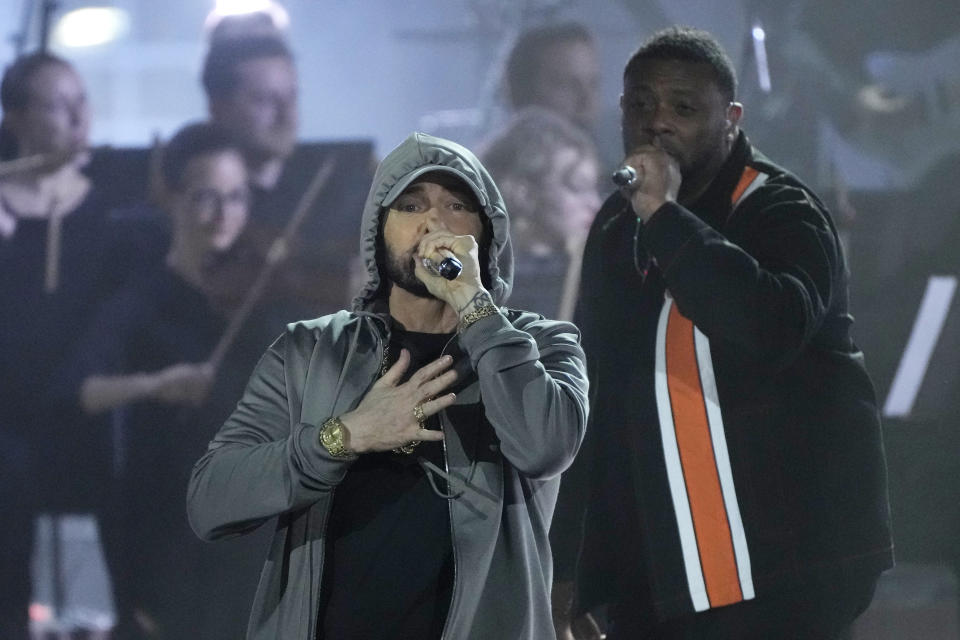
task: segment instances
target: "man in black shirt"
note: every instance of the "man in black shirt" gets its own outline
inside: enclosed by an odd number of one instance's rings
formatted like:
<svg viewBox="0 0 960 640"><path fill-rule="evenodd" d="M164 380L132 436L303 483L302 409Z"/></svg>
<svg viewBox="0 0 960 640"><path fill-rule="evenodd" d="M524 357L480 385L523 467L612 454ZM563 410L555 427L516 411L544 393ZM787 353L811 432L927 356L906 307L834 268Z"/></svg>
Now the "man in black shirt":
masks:
<svg viewBox="0 0 960 640"><path fill-rule="evenodd" d="M625 162L635 173L623 190L610 196L593 224L585 251L579 313L596 392L586 458L588 483L564 481L564 505L586 511L577 580L581 609L611 604L612 638L840 638L869 602L878 574L893 563L884 459L875 394L850 330L845 257L828 211L809 187L754 149L738 126L743 112L729 59L710 34L678 27L654 35L627 63L621 100ZM575 519L567 535L582 533Z"/></svg>

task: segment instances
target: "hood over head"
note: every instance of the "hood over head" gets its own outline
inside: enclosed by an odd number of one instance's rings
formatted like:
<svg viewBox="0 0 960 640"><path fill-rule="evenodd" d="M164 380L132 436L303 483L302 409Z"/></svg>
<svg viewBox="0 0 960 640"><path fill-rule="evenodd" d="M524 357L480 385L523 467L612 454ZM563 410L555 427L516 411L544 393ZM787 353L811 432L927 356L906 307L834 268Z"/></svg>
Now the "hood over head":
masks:
<svg viewBox="0 0 960 640"><path fill-rule="evenodd" d="M480 214L488 218L492 232L487 263L491 297L499 305L506 301L512 286L512 251L509 236L509 223L505 204L491 176L472 152L455 142L421 133L415 132L387 155L377 168L362 214L360 250L365 269L366 281L352 306L355 311L371 311L381 286L381 276L377 263L376 249L381 217L393 201L416 179L428 172L445 172L462 180L473 192L480 204Z"/></svg>

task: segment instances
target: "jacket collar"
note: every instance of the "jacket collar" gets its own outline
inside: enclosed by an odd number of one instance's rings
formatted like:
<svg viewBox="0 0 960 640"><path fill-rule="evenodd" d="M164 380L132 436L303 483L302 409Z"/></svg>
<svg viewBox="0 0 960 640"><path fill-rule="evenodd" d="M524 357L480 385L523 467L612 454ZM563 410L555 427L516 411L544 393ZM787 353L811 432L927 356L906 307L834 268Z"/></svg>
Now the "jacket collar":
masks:
<svg viewBox="0 0 960 640"><path fill-rule="evenodd" d="M687 208L715 229L720 230L724 225L731 211L730 195L735 188L750 157L750 146L744 133L740 131L731 151L717 175L702 195Z"/></svg>

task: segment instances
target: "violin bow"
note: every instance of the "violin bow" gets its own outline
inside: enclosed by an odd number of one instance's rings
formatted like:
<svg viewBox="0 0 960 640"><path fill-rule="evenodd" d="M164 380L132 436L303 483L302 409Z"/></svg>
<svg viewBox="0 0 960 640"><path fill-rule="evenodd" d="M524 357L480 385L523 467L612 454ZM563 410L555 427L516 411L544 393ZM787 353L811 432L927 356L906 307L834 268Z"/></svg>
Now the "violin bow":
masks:
<svg viewBox="0 0 960 640"><path fill-rule="evenodd" d="M332 174L335 164L334 158L327 158L321 165L301 197L292 216L278 236L273 240L267 253L262 267L255 280L246 294L240 306L232 316L223 334L220 338L207 362L212 368L215 375L224 358L235 342L243 326L262 297L267 285L276 270L289 255L289 246Z"/></svg>

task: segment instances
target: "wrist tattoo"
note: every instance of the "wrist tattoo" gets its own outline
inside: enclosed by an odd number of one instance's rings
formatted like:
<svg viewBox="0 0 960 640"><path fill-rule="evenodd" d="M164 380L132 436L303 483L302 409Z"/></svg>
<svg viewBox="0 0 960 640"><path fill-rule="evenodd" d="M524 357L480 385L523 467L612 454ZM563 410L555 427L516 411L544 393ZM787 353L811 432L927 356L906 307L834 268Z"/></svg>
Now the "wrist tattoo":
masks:
<svg viewBox="0 0 960 640"><path fill-rule="evenodd" d="M461 315L468 311L473 307L479 308L487 306L494 306L492 298L488 292L484 290L481 290L476 293L462 308L458 309L458 315Z"/></svg>
<svg viewBox="0 0 960 640"><path fill-rule="evenodd" d="M491 296L485 291L481 291L474 296L469 303L459 310L459 331L462 331L474 323L482 318L500 313L498 307L494 304Z"/></svg>

